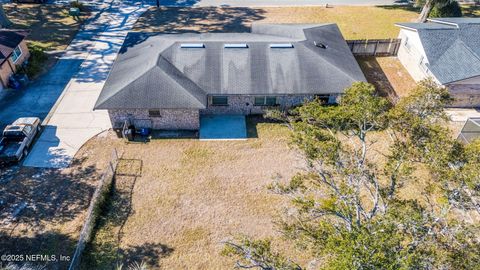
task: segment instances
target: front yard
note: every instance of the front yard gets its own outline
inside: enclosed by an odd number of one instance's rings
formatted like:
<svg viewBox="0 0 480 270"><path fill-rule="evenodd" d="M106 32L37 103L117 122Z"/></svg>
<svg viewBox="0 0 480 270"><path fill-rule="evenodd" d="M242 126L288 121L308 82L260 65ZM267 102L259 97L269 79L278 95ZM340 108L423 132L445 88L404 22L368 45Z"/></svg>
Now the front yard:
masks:
<svg viewBox="0 0 480 270"><path fill-rule="evenodd" d="M153 140L146 144L126 143L112 136L105 138L97 138L88 143L85 147L93 149L116 148L122 155L118 170L113 198L101 222L93 242L87 249L83 262L83 269L107 269L119 263L127 265L133 261L144 261L155 268L170 269L227 269L233 267L233 262L221 256L222 242L239 234L245 234L257 237L273 237L280 241L273 225L273 217L287 200L269 192L266 186L275 180L286 181L295 173L305 167L302 158L288 146L289 130L280 124L262 123L252 122L250 131L254 131L254 124L259 138L245 141L202 141L185 139L169 140Z"/></svg>
<svg viewBox="0 0 480 270"><path fill-rule="evenodd" d="M163 8L159 10L152 8L142 15L134 27L134 31L165 32L248 32L252 22L271 23L337 23L346 39L360 39L395 38L400 30L393 23L400 22L408 22L414 20L418 15L417 11L409 8L397 7L334 6L330 8L318 7L273 7L251 8L239 8L235 7L229 8L203 7L199 8Z"/></svg>
<svg viewBox="0 0 480 270"><path fill-rule="evenodd" d="M89 148L85 146L78 154L70 167L62 170L13 166L15 167L0 168L0 254L34 254L55 255L58 259L60 255L71 256L77 243L80 231L83 225L86 210L89 204L91 197L103 170L107 166L108 157L111 153L103 152L100 148L95 150L94 156ZM46 265L45 269L67 269L69 262L35 262L35 265ZM0 267L5 266L6 262L3 258Z"/></svg>
<svg viewBox="0 0 480 270"><path fill-rule="evenodd" d="M55 63L58 56L62 50L66 49L84 21L88 18L89 12L82 12L81 16L76 19L68 14L69 5L58 5L18 4L12 3L3 5L5 12L13 24L10 28L21 29L27 29L31 32L27 38L30 47L39 50L50 52L44 60L44 62L38 63L38 69L34 77L35 77L51 68ZM55 51L59 51L59 53L51 53Z"/></svg>

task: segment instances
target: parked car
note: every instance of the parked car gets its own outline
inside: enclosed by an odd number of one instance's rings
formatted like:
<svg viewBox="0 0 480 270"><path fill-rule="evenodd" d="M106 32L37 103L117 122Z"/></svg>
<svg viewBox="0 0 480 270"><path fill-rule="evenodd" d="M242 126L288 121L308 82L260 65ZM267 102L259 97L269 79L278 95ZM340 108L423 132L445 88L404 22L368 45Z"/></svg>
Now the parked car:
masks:
<svg viewBox="0 0 480 270"><path fill-rule="evenodd" d="M41 130L40 119L36 117L26 117L18 119L13 123L5 128L3 132L3 135L0 141L0 163L5 164L5 163L18 162L23 158L28 155L28 151L34 140L36 136Z"/></svg>

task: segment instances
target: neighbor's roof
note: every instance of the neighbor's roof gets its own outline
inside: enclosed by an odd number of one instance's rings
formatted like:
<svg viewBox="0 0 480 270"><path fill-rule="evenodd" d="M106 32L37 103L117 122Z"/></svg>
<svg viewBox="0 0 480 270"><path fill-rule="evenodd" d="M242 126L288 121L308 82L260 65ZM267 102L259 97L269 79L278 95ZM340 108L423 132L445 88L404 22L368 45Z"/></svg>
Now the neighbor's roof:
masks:
<svg viewBox="0 0 480 270"><path fill-rule="evenodd" d="M480 118L469 118L466 122L461 131L457 139L466 143L469 143L476 139L480 139Z"/></svg>
<svg viewBox="0 0 480 270"><path fill-rule="evenodd" d="M28 32L24 30L14 30L0 29L0 65L4 63L10 56L14 50L24 39L27 36Z"/></svg>
<svg viewBox="0 0 480 270"><path fill-rule="evenodd" d="M254 24L251 33L166 34L150 33L129 33L117 58L95 106L96 109L171 108L205 108L207 104L207 95L214 94L224 95L253 94L263 94L267 95L341 93L355 81L366 81L364 76L341 34L336 24L297 25ZM181 43L204 43L204 48L181 48ZM291 43L294 47L280 49L270 48L270 44ZM248 48L224 48L224 44L247 44ZM314 41L327 45L326 49L315 46Z"/></svg>
<svg viewBox="0 0 480 270"><path fill-rule="evenodd" d="M478 76L480 76L480 18L438 18L430 20L426 23L402 23L396 24L400 27L415 31L418 33L427 57L428 62L427 66L440 83L446 84Z"/></svg>

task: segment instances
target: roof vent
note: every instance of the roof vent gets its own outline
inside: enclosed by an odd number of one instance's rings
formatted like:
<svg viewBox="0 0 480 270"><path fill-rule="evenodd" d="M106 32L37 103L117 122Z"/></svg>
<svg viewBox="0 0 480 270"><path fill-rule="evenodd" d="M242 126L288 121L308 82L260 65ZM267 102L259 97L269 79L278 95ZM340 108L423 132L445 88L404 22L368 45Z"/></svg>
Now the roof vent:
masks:
<svg viewBox="0 0 480 270"><path fill-rule="evenodd" d="M294 47L293 44L289 43L280 43L278 44L270 44L270 48L292 48Z"/></svg>
<svg viewBox="0 0 480 270"><path fill-rule="evenodd" d="M179 46L182 48L205 48L205 45L202 43L183 43Z"/></svg>
<svg viewBox="0 0 480 270"><path fill-rule="evenodd" d="M328 46L323 43L315 41L314 40L314 45L317 47L324 49L328 48Z"/></svg>
<svg viewBox="0 0 480 270"><path fill-rule="evenodd" d="M248 45L245 43L234 43L230 44L224 44L224 48L248 48Z"/></svg>

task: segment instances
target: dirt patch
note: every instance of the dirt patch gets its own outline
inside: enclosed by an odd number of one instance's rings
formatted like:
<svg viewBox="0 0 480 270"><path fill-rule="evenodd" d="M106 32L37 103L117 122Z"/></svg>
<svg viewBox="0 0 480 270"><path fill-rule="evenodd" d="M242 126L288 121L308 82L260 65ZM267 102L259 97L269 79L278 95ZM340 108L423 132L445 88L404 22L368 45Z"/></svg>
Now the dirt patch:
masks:
<svg viewBox="0 0 480 270"><path fill-rule="evenodd" d="M406 96L416 85L414 80L396 57L357 57L357 60L368 82L373 84L382 95L388 97L393 100Z"/></svg>
<svg viewBox="0 0 480 270"><path fill-rule="evenodd" d="M303 159L288 146L289 130L280 124L261 123L255 122L258 138L245 141L154 140L146 144L126 144L121 140L113 139L108 142L92 140L89 144L95 148L116 147L122 155L122 159L128 160L122 167L123 176L116 177L114 199L85 256L83 269L107 268L120 263L127 265L133 261L146 261L149 265L166 269L229 269L234 263L219 254L223 246L222 241L239 234L246 234L255 237L272 237L281 243L278 233L274 230L273 217L287 202L285 198L273 194L267 190L266 186L275 180L286 181L295 173L304 168ZM127 176L138 172L138 160L142 161L141 176Z"/></svg>

